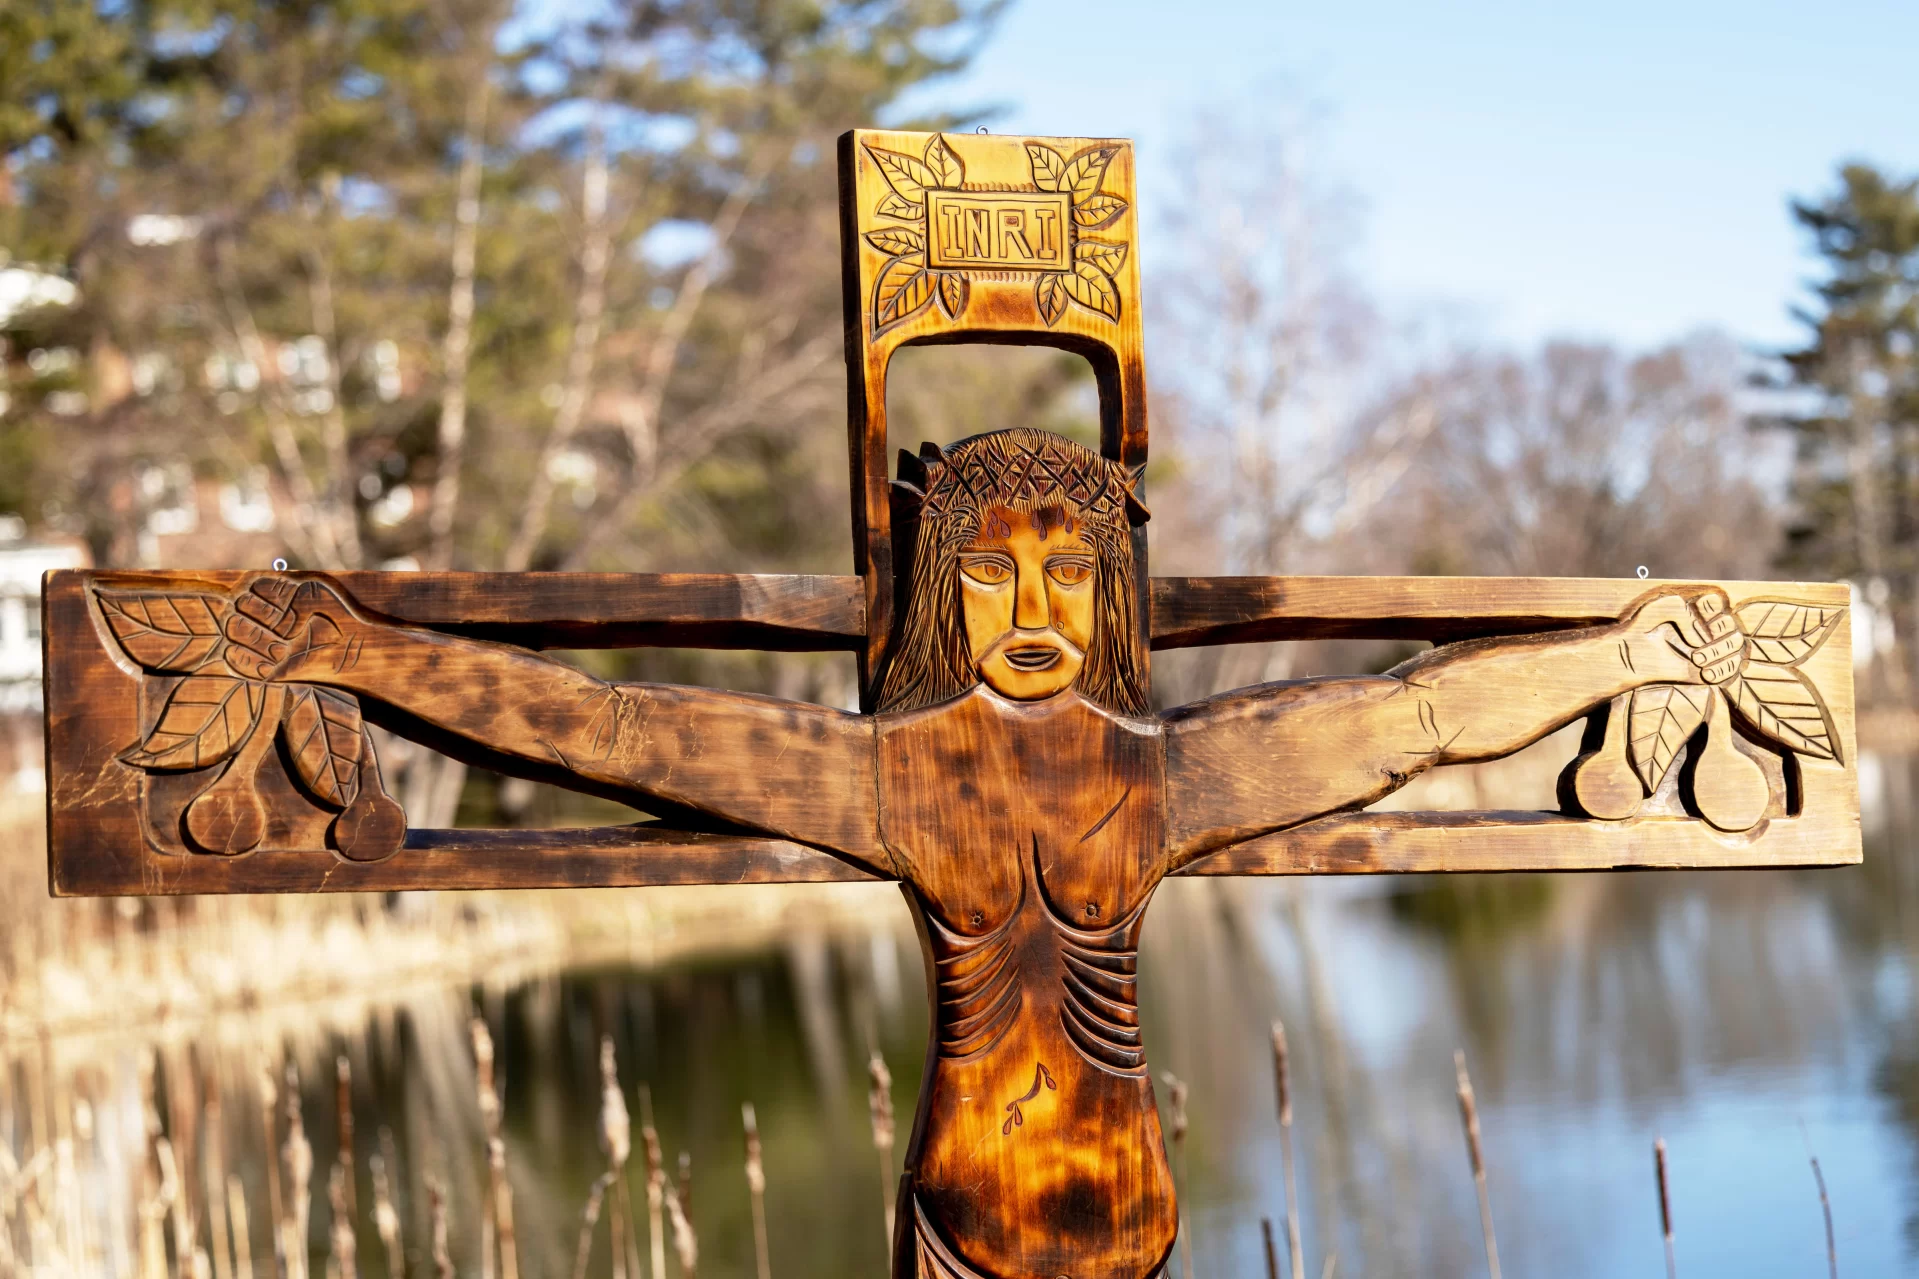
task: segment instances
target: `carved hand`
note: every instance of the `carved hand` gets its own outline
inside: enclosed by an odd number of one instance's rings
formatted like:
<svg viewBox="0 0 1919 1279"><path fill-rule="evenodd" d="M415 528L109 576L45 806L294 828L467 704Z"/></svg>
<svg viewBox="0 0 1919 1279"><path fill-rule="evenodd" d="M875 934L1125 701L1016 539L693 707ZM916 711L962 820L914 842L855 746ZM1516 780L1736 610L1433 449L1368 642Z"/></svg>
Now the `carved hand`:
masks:
<svg viewBox="0 0 1919 1279"><path fill-rule="evenodd" d="M1726 594L1717 587L1683 588L1654 597L1618 623L1623 656L1643 683L1719 683L1736 673L1744 640Z"/></svg>
<svg viewBox="0 0 1919 1279"><path fill-rule="evenodd" d="M361 619L334 588L319 580L262 577L240 598L224 627L230 645L226 660L243 676L256 679L297 680L312 678L322 671L338 671L349 659L373 624Z"/></svg>

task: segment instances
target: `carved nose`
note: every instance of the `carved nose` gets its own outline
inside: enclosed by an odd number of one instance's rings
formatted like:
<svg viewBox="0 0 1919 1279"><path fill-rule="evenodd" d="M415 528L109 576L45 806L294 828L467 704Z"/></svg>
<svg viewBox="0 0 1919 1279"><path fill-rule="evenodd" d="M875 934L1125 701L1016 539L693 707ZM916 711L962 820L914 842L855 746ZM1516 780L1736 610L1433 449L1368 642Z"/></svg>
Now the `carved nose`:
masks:
<svg viewBox="0 0 1919 1279"><path fill-rule="evenodd" d="M1024 630L1044 629L1050 625L1050 614L1045 593L1043 573L1028 573L1023 571L1018 574L1016 590L1016 602L1013 622L1016 628Z"/></svg>

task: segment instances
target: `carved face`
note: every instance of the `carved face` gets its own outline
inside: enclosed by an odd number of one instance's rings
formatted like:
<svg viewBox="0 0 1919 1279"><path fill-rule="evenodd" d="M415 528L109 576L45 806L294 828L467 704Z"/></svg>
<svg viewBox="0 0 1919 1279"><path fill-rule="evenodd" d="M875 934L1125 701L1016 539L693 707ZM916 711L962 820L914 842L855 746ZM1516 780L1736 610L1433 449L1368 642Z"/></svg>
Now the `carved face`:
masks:
<svg viewBox="0 0 1919 1279"><path fill-rule="evenodd" d="M1018 701L1050 697L1070 686L1079 674L1093 636L1097 561L1094 548L1076 514L1058 505L1025 512L995 505L983 513L977 534L959 551L961 596L967 640L980 677L996 692Z"/></svg>

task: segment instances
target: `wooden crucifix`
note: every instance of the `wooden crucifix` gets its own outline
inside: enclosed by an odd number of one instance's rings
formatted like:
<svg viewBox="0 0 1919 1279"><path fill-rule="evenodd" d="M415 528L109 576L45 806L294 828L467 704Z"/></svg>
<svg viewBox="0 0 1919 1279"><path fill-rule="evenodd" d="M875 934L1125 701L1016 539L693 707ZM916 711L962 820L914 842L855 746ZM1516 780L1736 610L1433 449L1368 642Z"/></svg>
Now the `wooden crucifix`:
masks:
<svg viewBox="0 0 1919 1279"><path fill-rule="evenodd" d="M839 147L856 577L415 573L53 572L45 587L51 889L57 894L298 892L897 879L919 926L933 1008L932 1039L900 1195L893 1273L900 1279L1135 1279L1156 1273L1171 1248L1177 1217L1136 1007L1137 939L1154 888L1164 876L1837 865L1860 860L1847 593L1844 585L1541 579L1147 577L1145 412L1132 148L1125 141L852 131ZM887 363L903 344L1042 343L1081 353L1097 371L1103 426L1099 451L1021 425L885 463ZM411 830L383 786L368 722L487 768L627 801L656 820L584 831ZM539 650L654 645L857 652L861 712L693 687L603 682ZM1265 683L1159 713L1150 699L1150 649L1323 637L1417 638L1442 645L1382 675ZM1367 808L1431 767L1497 759L1583 718L1586 735L1552 812L1373 812Z"/></svg>

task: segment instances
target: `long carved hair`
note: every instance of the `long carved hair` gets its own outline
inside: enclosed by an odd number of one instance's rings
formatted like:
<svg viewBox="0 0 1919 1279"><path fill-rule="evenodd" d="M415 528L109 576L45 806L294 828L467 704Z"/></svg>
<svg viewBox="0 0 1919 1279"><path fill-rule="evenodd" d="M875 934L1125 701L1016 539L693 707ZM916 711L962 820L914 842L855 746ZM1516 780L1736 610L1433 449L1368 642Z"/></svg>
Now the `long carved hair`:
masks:
<svg viewBox="0 0 1919 1279"><path fill-rule="evenodd" d="M976 536L985 510L995 506L1079 520L1093 548L1096 564L1093 634L1074 686L1081 695L1115 714L1148 714L1144 653L1136 624L1132 528L1149 517L1134 492L1135 477L1119 463L1047 431L1019 427L972 437L943 450L927 443L918 456L900 453L900 479L894 483L896 523L916 522L906 594L892 654L881 683L879 710L911 710L947 701L980 683L964 624L959 567L959 552Z"/></svg>

